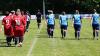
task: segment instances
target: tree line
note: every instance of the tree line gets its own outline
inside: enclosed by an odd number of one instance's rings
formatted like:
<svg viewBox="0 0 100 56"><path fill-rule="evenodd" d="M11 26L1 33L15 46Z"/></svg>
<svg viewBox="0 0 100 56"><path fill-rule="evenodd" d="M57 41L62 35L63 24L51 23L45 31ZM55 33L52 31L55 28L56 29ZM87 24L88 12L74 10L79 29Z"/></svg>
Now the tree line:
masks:
<svg viewBox="0 0 100 56"><path fill-rule="evenodd" d="M61 11L66 11L68 13L75 13L73 12L77 9L82 13L92 13L94 8L97 9L98 12L100 12L100 0L45 0L46 11L49 9L54 10L55 13L61 13ZM42 11L43 7L42 3L43 5L43 0L2 0L0 3L0 11L13 10L17 9L18 8L23 9L21 10L26 10L30 11L31 14L35 14L38 9L40 9L42 13L43 9Z"/></svg>

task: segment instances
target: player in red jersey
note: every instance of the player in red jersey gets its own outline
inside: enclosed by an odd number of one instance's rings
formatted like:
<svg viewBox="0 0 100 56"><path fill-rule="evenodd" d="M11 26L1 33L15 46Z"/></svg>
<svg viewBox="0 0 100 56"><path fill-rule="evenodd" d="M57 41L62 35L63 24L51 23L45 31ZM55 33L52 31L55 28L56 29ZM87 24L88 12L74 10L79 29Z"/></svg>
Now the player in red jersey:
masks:
<svg viewBox="0 0 100 56"><path fill-rule="evenodd" d="M12 20L13 20L14 16L17 16L15 15L15 11L13 10L11 11L10 15L12 17ZM14 31L13 31L13 36L12 36L13 43L15 41L15 37L14 37ZM14 30L14 29L13 29Z"/></svg>
<svg viewBox="0 0 100 56"><path fill-rule="evenodd" d="M21 11L22 19L23 17L25 25L24 30L24 34L26 30L26 13L23 11Z"/></svg>
<svg viewBox="0 0 100 56"><path fill-rule="evenodd" d="M16 12L16 16L14 16L13 21L14 32L15 40L15 45L16 45L20 47L22 46L23 38L24 34L24 30L25 24L23 17L22 17L20 9L19 8Z"/></svg>
<svg viewBox="0 0 100 56"><path fill-rule="evenodd" d="M6 17L4 17L2 21L2 25L4 25L4 33L6 37L7 45L10 46L11 46L11 41L13 33L12 25L12 21L11 16L10 17L8 10L6 13Z"/></svg>

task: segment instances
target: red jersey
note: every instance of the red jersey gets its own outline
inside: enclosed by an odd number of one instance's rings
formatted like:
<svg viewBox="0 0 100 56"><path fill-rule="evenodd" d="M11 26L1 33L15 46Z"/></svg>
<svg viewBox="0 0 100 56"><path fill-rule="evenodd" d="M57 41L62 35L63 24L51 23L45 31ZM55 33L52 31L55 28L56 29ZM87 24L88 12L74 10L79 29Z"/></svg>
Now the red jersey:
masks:
<svg viewBox="0 0 100 56"><path fill-rule="evenodd" d="M7 16L3 18L2 23L4 26L4 31L5 35L11 36L13 32L12 31L12 21L11 16Z"/></svg>
<svg viewBox="0 0 100 56"><path fill-rule="evenodd" d="M12 19L17 15L11 14L13 15L10 15Z"/></svg>
<svg viewBox="0 0 100 56"><path fill-rule="evenodd" d="M25 25L24 26L24 34L26 30L26 15L22 15L22 17L24 20Z"/></svg>
<svg viewBox="0 0 100 56"><path fill-rule="evenodd" d="M27 19L26 15L21 16L23 17L25 25L26 27L26 17Z"/></svg>
<svg viewBox="0 0 100 56"><path fill-rule="evenodd" d="M14 16L17 16L14 14L12 14L10 15L12 20L13 20ZM13 29L13 37L14 35L14 27Z"/></svg>
<svg viewBox="0 0 100 56"><path fill-rule="evenodd" d="M13 21L14 33L15 37L19 37L24 35L24 29L25 23L23 17L20 15L16 16L14 16Z"/></svg>

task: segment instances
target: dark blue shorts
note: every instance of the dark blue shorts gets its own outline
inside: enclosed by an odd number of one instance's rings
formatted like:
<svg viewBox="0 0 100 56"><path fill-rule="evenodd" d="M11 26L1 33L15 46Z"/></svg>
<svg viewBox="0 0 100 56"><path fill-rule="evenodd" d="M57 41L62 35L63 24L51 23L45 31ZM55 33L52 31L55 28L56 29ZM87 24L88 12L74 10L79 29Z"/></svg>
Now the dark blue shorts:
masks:
<svg viewBox="0 0 100 56"><path fill-rule="evenodd" d="M61 25L61 29L67 30L67 27L69 26L65 25Z"/></svg>
<svg viewBox="0 0 100 56"><path fill-rule="evenodd" d="M81 24L74 24L74 30L76 31L80 31L81 29Z"/></svg>
<svg viewBox="0 0 100 56"><path fill-rule="evenodd" d="M54 29L54 25L47 25L47 28L50 29Z"/></svg>
<svg viewBox="0 0 100 56"><path fill-rule="evenodd" d="M99 30L99 24L92 24L93 31L94 30Z"/></svg>

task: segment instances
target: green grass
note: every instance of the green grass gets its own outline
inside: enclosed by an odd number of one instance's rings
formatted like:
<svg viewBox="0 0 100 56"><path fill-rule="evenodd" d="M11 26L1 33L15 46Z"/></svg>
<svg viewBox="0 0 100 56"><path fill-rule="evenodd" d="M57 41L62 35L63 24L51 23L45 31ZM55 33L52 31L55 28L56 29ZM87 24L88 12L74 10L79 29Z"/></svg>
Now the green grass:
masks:
<svg viewBox="0 0 100 56"><path fill-rule="evenodd" d="M30 56L100 56L100 41L98 40L92 40L92 28L90 24L90 20L88 19L83 19L81 33L81 37L80 37L81 39L79 40L75 40L74 34L74 30L72 26L72 22L73 21L69 20L69 24L67 33L67 37L66 38L68 39L63 40L61 39L60 28L59 24L59 20L56 20L56 24L54 32L54 37L56 38L48 38L46 31L46 24L45 24L43 19L42 21L42 27L40 33L38 33L37 25L35 20L32 20L30 25L30 29L29 32L26 32L25 37L23 44L23 47L19 48L21 47L5 47L6 43L4 42L7 42L3 39L5 39L5 35L4 37L3 32L0 32L0 43L2 47L0 47L0 56L27 56L28 53L32 45L36 39L37 39L37 40L34 45L30 54Z"/></svg>

